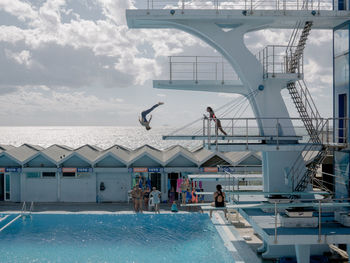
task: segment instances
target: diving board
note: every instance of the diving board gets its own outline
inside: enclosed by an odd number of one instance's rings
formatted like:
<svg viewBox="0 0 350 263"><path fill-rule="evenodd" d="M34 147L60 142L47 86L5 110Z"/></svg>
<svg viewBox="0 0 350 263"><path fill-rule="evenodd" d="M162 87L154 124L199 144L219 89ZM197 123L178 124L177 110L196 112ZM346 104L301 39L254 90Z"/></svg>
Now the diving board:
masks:
<svg viewBox="0 0 350 263"><path fill-rule="evenodd" d="M267 136L251 135L245 136L247 135L226 135L228 136L220 135L216 136L215 134L211 134L210 137L211 140L228 140L245 141L249 140L250 141L287 141L285 140L292 141L296 141L301 140L304 138L301 136ZM162 136L163 140L207 140L209 136L206 135L166 135Z"/></svg>
<svg viewBox="0 0 350 263"><path fill-rule="evenodd" d="M350 203L346 202L342 203L332 203L312 202L309 202L305 203L268 203L248 204L244 204L226 205L225 209L226 208L231 209L253 209L260 208L258 209L274 208L276 204L277 208L283 208L304 207L308 207L319 208L320 205L322 209L323 208L338 207L338 208L343 207L350 207ZM202 206L201 208L203 208L210 211L210 207L206 206Z"/></svg>
<svg viewBox="0 0 350 263"><path fill-rule="evenodd" d="M233 173L229 174L192 174L188 175L188 178L192 180L200 180L202 181L207 180L224 181L236 179L244 179L245 181L252 180L262 180L262 174L236 174Z"/></svg>
<svg viewBox="0 0 350 263"><path fill-rule="evenodd" d="M229 193L235 195L293 195L291 196L298 195L302 196L309 195L329 195L330 193L325 191L321 191L313 192L315 191L299 192L270 192L250 191L224 191L225 193ZM196 194L201 195L212 195L215 193L213 192L196 192Z"/></svg>
<svg viewBox="0 0 350 263"><path fill-rule="evenodd" d="M246 90L240 80L226 80L223 82L219 80L196 80L198 81L192 80L153 80L153 87L159 89L165 89L178 90L191 91L195 90L196 91L214 92L231 93L237 93L246 94Z"/></svg>

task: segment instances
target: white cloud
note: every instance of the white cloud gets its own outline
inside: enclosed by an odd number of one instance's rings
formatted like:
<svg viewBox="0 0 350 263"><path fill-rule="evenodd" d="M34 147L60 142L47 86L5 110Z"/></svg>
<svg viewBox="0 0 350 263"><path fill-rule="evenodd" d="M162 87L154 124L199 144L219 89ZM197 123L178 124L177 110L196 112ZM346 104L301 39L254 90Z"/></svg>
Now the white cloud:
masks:
<svg viewBox="0 0 350 263"><path fill-rule="evenodd" d="M33 9L30 3L17 0L1 0L0 3L0 10L3 10L10 14L17 17L20 21L30 20L34 20L37 16L37 12Z"/></svg>
<svg viewBox="0 0 350 263"><path fill-rule="evenodd" d="M164 71L168 69L161 66L165 56L180 54L188 47L203 46L204 43L185 33L173 30L131 30L127 28L125 17L125 8L133 8L131 1L121 1L99 0L94 3L100 4L106 19L104 20L87 20L83 19L73 11L69 11L76 16L67 23L62 23L61 14L67 14L69 7L64 0L47 0L37 10L28 4L24 5L29 11L30 17L29 28L25 29L14 26L0 26L0 42L6 43L10 43L16 46L24 42L27 49L39 52L43 49L52 46L72 47L78 51L85 48L91 49L95 56L102 56L114 59L114 69L120 73L133 77L134 81L130 84L141 85L154 77L159 76ZM11 10L11 14L20 17L20 12L16 12ZM110 65L100 65L101 69L105 69L110 67ZM149 57L144 56L145 46L147 46L147 53ZM56 54L52 49L52 57Z"/></svg>
<svg viewBox="0 0 350 263"><path fill-rule="evenodd" d="M31 54L30 51L26 50L24 50L18 53L14 52L10 51L12 50L5 49L5 53L7 57L13 60L17 63L21 65L24 65L29 68L32 64L31 58Z"/></svg>
<svg viewBox="0 0 350 263"><path fill-rule="evenodd" d="M13 109L4 98L13 101L18 100L20 109L38 112L41 106L45 111L58 112L88 112L99 111L99 108L112 113L115 107L125 105L123 98L111 99L104 99L97 93L93 95L81 91L87 87L128 87L138 85L142 88L149 88L149 81L155 78L165 78L168 74L167 55L188 55L215 54L215 51L203 42L188 34L177 30L143 30L129 29L126 25L125 8L135 8L136 4L130 0L102 0L74 1L82 10L73 8L73 1L55 0L32 1L8 0L0 0L0 9L18 18L20 23L12 25L0 25L0 65L3 70L0 74L3 86L0 91L6 93L1 99L5 106ZM305 77L312 93L320 97L331 88L332 80L331 62L327 56L318 56L331 50L331 32L312 31L306 51L305 68ZM264 30L245 35L245 43L254 54L269 44L288 44L290 30ZM84 8L91 10L94 5L99 12L97 19L90 18L84 14ZM240 95L223 93L215 96L218 100L217 105L225 98L234 98ZM19 91L14 92L13 86L20 86ZM18 115L20 110L11 112ZM42 105L53 105L48 107ZM59 91L55 90L59 86Z"/></svg>

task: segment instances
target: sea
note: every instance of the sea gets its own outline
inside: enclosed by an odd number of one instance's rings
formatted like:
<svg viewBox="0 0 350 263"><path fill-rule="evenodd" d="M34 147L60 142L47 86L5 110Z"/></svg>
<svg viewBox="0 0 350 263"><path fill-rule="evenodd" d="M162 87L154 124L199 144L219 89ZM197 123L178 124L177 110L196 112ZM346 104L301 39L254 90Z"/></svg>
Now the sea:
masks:
<svg viewBox="0 0 350 263"><path fill-rule="evenodd" d="M103 149L106 149L114 145L118 145L133 149L140 147L146 144L161 150L165 149L174 145L181 145L191 150L195 149L201 145L202 141L185 141L165 140L161 139L163 135L168 135L174 131L174 128L168 127L153 127L149 132L141 127L101 126L36 126L30 127L26 126L20 127L12 127L0 127L0 144L18 146L25 144L29 144L38 145L46 148L54 144L64 145L75 149L83 145L88 144L97 146Z"/></svg>

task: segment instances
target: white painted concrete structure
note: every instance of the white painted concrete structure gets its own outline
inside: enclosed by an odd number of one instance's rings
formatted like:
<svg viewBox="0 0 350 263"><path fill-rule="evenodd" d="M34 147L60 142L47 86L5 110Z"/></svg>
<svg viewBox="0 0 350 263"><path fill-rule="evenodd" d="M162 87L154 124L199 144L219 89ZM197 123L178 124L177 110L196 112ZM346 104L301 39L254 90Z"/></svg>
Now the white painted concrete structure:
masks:
<svg viewBox="0 0 350 263"><path fill-rule="evenodd" d="M265 78L262 65L254 54L250 52L244 43L244 35L249 32L270 28L293 29L297 20L301 18L305 21L313 21L313 29L331 29L349 19L350 11L319 10L315 15L309 10L268 10L272 8L275 9L277 5L272 5L264 10L246 10L251 7L244 8L235 7L231 8L242 10L232 10L228 8L215 6L195 7L177 6L176 2L173 7L165 6L158 9L152 9L126 10L126 15L129 28L173 28L181 30L198 37L219 52L233 68L240 80L241 84L229 86L224 84L220 92L224 92L225 89L232 93L236 93L246 96L249 100L262 134L269 136L277 136L275 128L272 132L269 127L276 126L272 118L280 118L281 132L286 136L295 136L293 125L281 94L281 90L286 87L290 79L283 75L272 78ZM271 151L262 149L264 176L264 192L285 192L291 190L283 175L290 168L301 153L297 149L282 151ZM154 81L154 86L166 88L208 91L208 85L212 85L211 81L191 82L180 81L171 81L166 84L162 81ZM264 89L251 96L262 85ZM211 90L218 92L214 85ZM262 118L271 118L269 121ZM232 6L236 5L233 1Z"/></svg>

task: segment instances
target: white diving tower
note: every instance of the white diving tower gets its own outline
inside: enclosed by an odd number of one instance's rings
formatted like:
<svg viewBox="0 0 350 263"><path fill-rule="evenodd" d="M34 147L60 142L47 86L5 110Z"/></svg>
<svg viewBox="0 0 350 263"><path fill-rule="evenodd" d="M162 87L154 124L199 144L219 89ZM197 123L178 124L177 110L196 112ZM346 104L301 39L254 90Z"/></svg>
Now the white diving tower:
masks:
<svg viewBox="0 0 350 263"><path fill-rule="evenodd" d="M328 124L320 117L309 93L303 83L303 52L310 29L326 29L330 30L349 19L349 12L332 10L332 1L253 1L236 1L222 2L218 0L212 2L202 1L191 1L157 2L148 0L144 9L138 9L126 10L127 23L130 28L172 28L181 30L200 38L219 52L236 72L238 79L225 82L221 80L198 80L195 75L193 80L157 80L153 81L156 88L238 93L247 97L255 116L259 131L259 136L252 139L260 140L261 144L250 145L248 149L262 151L264 183L264 192L292 192L296 190L302 191L306 189L309 182L310 175L306 169L303 152L319 151L321 155L317 157L311 173L315 172L327 153L320 138ZM280 55L276 50L281 46L269 46L258 57L250 52L244 42L244 35L249 32L257 31L264 29L294 29L289 45L285 47L285 54L281 70L277 70L281 62L277 60ZM297 135L281 94L283 88L288 88L310 138L307 144L299 144ZM242 150L233 144L226 144L221 150L229 151ZM228 140L237 138L232 133L232 137L222 138ZM203 135L198 139L203 139L208 135ZM197 139L191 135L188 139ZM278 143L281 147L272 147ZM254 96L249 95L255 92ZM277 126L277 129L270 129Z"/></svg>

